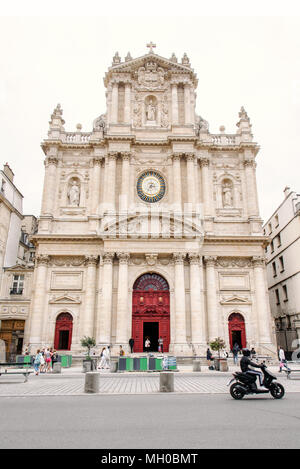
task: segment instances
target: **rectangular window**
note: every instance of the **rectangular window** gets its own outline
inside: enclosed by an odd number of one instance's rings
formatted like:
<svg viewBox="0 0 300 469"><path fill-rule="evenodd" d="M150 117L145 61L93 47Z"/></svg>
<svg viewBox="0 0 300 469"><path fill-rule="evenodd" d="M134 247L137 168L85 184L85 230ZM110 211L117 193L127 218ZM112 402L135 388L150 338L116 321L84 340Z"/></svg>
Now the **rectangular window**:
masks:
<svg viewBox="0 0 300 469"><path fill-rule="evenodd" d="M275 227L277 228L279 225L279 219L278 215L275 215Z"/></svg>
<svg viewBox="0 0 300 469"><path fill-rule="evenodd" d="M279 233L276 237L277 241L277 247L280 247L281 245L281 237Z"/></svg>
<svg viewBox="0 0 300 469"><path fill-rule="evenodd" d="M271 253L275 252L274 251L274 244L273 239L270 244L271 246Z"/></svg>
<svg viewBox="0 0 300 469"><path fill-rule="evenodd" d="M283 256L280 256L279 258L280 268L280 272L283 272L285 270L284 265L284 263Z"/></svg>
<svg viewBox="0 0 300 469"><path fill-rule="evenodd" d="M277 276L277 272L275 260L272 264L273 272L273 277Z"/></svg>
<svg viewBox="0 0 300 469"><path fill-rule="evenodd" d="M14 275L13 278L13 284L11 289L10 290L10 294L13 294L20 295L23 293L24 281L24 275Z"/></svg>
<svg viewBox="0 0 300 469"><path fill-rule="evenodd" d="M283 301L286 301L284 302L288 301L288 299L287 286L285 285L282 286L283 290L283 293L284 297Z"/></svg>
<svg viewBox="0 0 300 469"><path fill-rule="evenodd" d="M278 304L279 306L280 302L279 292L277 288L275 291L276 303L277 306Z"/></svg>
<svg viewBox="0 0 300 469"><path fill-rule="evenodd" d="M270 223L268 224L269 230L269 234L273 233L272 232L272 224Z"/></svg>

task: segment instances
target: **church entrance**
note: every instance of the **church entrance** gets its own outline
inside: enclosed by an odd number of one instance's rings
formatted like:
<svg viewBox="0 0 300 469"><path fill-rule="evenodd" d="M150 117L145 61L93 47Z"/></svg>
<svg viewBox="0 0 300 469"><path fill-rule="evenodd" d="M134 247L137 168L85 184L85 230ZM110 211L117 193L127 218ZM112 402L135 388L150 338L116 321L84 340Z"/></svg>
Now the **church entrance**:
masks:
<svg viewBox="0 0 300 469"><path fill-rule="evenodd" d="M135 282L133 288L132 328L132 336L134 339L134 352L141 353L145 351L145 343L147 336L150 341L150 351L158 351L158 340L161 336L163 340L163 351L168 353L170 340L170 295L168 282L161 276L155 273L147 273L138 278Z"/></svg>
<svg viewBox="0 0 300 469"><path fill-rule="evenodd" d="M240 349L245 348L246 346L246 339L245 324L244 319L242 315L238 313L234 313L229 316L228 322L229 332L230 347L232 351L232 349L235 343L237 343L238 344Z"/></svg>
<svg viewBox="0 0 300 469"><path fill-rule="evenodd" d="M57 350L70 350L71 348L72 339L73 319L70 313L60 313L56 320L54 347Z"/></svg>

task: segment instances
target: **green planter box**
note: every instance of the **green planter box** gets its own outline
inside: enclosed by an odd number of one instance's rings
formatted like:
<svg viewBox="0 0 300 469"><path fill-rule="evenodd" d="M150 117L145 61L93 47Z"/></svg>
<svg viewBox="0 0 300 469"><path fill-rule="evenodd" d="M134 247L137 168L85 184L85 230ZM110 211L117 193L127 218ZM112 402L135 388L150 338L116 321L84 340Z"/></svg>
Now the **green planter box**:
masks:
<svg viewBox="0 0 300 469"><path fill-rule="evenodd" d="M160 371L163 369L162 362L163 359L161 358L155 358L155 370Z"/></svg>
<svg viewBox="0 0 300 469"><path fill-rule="evenodd" d="M58 361L61 362L61 366L64 367L71 367L72 360L72 356L70 355L59 355L58 357Z"/></svg>
<svg viewBox="0 0 300 469"><path fill-rule="evenodd" d="M133 358L129 357L126 357L126 371L133 371Z"/></svg>
<svg viewBox="0 0 300 469"><path fill-rule="evenodd" d="M148 362L147 357L140 357L140 371L147 371L148 369Z"/></svg>

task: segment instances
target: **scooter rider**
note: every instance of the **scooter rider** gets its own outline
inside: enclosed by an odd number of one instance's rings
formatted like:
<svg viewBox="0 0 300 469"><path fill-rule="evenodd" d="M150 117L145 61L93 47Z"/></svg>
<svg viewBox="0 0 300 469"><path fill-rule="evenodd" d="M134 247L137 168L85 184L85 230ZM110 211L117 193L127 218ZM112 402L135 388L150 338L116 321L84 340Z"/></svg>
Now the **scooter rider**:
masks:
<svg viewBox="0 0 300 469"><path fill-rule="evenodd" d="M263 376L261 372L252 369L248 367L251 366L257 368L262 368L262 365L260 365L251 361L249 357L250 357L251 353L249 349L243 347L242 352L243 356L240 361L240 365L242 373L243 372L247 372L248 374L252 374L259 377L260 386L263 386Z"/></svg>

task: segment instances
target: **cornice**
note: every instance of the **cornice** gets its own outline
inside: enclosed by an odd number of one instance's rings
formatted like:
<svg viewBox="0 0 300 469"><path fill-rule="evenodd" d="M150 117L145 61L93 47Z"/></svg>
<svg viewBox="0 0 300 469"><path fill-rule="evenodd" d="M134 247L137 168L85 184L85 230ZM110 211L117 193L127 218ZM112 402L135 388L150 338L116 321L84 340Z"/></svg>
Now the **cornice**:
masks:
<svg viewBox="0 0 300 469"><path fill-rule="evenodd" d="M265 246L268 242L268 237L263 236L221 236L205 235L204 238L204 245L207 244L216 244L220 245L229 244L257 244Z"/></svg>

